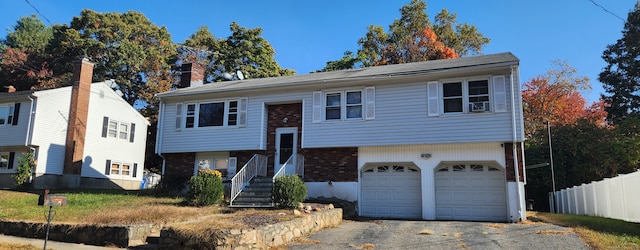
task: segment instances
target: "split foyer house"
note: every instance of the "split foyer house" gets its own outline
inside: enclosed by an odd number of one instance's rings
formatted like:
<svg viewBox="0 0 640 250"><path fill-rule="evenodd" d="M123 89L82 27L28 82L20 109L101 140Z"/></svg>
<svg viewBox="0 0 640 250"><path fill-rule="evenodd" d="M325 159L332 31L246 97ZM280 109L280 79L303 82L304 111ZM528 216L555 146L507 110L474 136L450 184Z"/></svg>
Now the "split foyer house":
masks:
<svg viewBox="0 0 640 250"><path fill-rule="evenodd" d="M16 91L11 86L8 92L0 93L0 182L0 188L10 188L14 186L12 175L16 173L19 158L24 153L33 152L37 165L32 171L32 188L108 188L139 189L143 173L147 129L149 122L112 89L113 81L92 83L93 64L83 59L74 65L73 86L37 91Z"/></svg>
<svg viewBox="0 0 640 250"><path fill-rule="evenodd" d="M523 121L519 79L519 59L510 53L488 55L272 78L241 80L202 84L201 68L185 69L184 85L193 85L159 94L161 102L156 150L164 159L163 176L188 178L197 174L198 169L220 169L239 183L233 183L232 198L256 176L292 173L302 176L309 190L308 197L334 197L358 202L358 215L372 217L413 218L433 220L518 221L525 218L524 197Z"/></svg>

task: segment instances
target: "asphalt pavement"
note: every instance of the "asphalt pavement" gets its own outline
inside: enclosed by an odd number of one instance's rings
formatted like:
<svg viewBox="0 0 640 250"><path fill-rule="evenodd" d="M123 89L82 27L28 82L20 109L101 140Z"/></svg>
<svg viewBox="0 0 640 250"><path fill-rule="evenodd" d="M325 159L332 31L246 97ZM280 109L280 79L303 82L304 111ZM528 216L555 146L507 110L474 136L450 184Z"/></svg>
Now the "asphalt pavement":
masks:
<svg viewBox="0 0 640 250"><path fill-rule="evenodd" d="M541 222L507 223L446 221L424 221L361 219L356 221L346 220L336 228L328 228L286 246L288 250L304 250L308 249L319 250L352 249L378 250L385 249L501 249L557 249L588 250L588 247L571 229ZM103 247L50 241L46 244L48 249L60 250L96 250L119 249L112 247ZM37 247L43 247L44 240L17 237L0 234L0 242L9 242L33 245Z"/></svg>
<svg viewBox="0 0 640 250"><path fill-rule="evenodd" d="M392 220L361 220L359 221L345 221L338 227L325 229L297 242L287 245L289 250L311 249L315 250L356 249L452 249L565 249L589 250L588 246L570 229L541 222L509 223L469 222L451 221L414 221Z"/></svg>

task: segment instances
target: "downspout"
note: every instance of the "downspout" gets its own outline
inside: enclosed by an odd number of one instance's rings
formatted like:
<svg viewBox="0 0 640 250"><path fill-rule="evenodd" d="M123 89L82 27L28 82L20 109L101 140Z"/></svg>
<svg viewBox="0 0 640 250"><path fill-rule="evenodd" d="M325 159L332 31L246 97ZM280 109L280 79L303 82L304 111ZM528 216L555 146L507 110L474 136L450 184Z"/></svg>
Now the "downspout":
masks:
<svg viewBox="0 0 640 250"><path fill-rule="evenodd" d="M520 178L518 160L519 158L517 152L517 136L516 113L516 105L515 101L516 97L515 86L514 82L515 82L514 76L515 72L516 66L512 65L511 68L510 80L511 82L511 92L512 122L512 133L513 137L512 146L513 164L514 168L516 184L517 203L518 217L518 221L522 221L522 213L521 198L522 196L520 190Z"/></svg>
<svg viewBox="0 0 640 250"><path fill-rule="evenodd" d="M29 150L33 155L34 159L37 159L35 154L36 152L35 148L31 146L32 144L33 132L32 130L33 116L35 112L34 109L34 100L31 95L27 96L30 102L30 110L28 115L27 134L26 138L25 139L25 146L29 148ZM29 177L29 183L33 183L34 178L35 180L36 169L31 168L31 173Z"/></svg>
<svg viewBox="0 0 640 250"><path fill-rule="evenodd" d="M28 115L29 117L27 127L27 136L25 139L25 146L29 147L31 151L35 150L29 145L33 144L31 143L32 135L32 126L34 110L34 100L31 95L26 97L30 100L30 111Z"/></svg>
<svg viewBox="0 0 640 250"><path fill-rule="evenodd" d="M162 134L161 132L163 128L163 124L164 124L162 121L165 104L164 102L160 101L159 113L156 128L157 128L156 135L156 144L155 151L162 159L162 166L161 175L164 176L165 172L165 159L161 152L162 138Z"/></svg>

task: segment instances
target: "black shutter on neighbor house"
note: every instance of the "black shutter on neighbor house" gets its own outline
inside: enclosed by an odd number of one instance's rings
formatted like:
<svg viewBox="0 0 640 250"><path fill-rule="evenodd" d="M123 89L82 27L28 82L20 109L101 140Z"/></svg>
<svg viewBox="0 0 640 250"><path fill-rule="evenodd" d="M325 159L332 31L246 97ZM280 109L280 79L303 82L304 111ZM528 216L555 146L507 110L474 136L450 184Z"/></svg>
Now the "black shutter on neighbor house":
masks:
<svg viewBox="0 0 640 250"><path fill-rule="evenodd" d="M8 165L8 169L13 169L14 160L15 156L15 152L10 152L9 154Z"/></svg>
<svg viewBox="0 0 640 250"><path fill-rule="evenodd" d="M130 137L130 142L132 143L134 142L135 128L136 127L134 122L133 124L132 122L131 126Z"/></svg>
<svg viewBox="0 0 640 250"><path fill-rule="evenodd" d="M105 175L109 175L110 174L111 160L106 160L106 162Z"/></svg>
<svg viewBox="0 0 640 250"><path fill-rule="evenodd" d="M102 135L103 138L106 138L107 137L108 125L109 118L105 116L106 117L103 117Z"/></svg>
<svg viewBox="0 0 640 250"><path fill-rule="evenodd" d="M20 107L20 103L15 103L14 107L14 111L12 125L17 125L18 123L19 113Z"/></svg>
<svg viewBox="0 0 640 250"><path fill-rule="evenodd" d="M133 168L133 173L132 177L135 177L133 178L137 177L137 170L138 164L136 163L134 163Z"/></svg>

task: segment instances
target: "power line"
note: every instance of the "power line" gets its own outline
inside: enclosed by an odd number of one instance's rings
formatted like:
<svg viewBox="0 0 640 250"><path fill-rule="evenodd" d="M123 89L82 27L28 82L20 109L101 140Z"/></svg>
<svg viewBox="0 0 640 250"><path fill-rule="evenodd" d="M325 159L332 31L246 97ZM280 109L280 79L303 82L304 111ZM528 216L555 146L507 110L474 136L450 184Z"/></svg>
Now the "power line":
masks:
<svg viewBox="0 0 640 250"><path fill-rule="evenodd" d="M600 5L593 0L588 0L596 6L599 7L606 12L623 21L624 22L625 22L627 21L614 13L610 11L604 7Z"/></svg>
<svg viewBox="0 0 640 250"><path fill-rule="evenodd" d="M51 21L45 16L32 4L31 4L29 0L25 0L28 5L29 5L42 17L51 25L53 25Z"/></svg>

